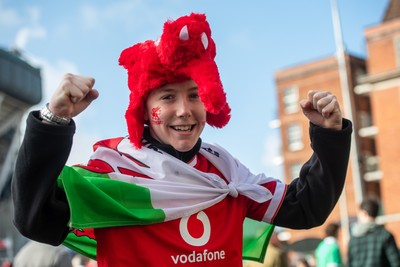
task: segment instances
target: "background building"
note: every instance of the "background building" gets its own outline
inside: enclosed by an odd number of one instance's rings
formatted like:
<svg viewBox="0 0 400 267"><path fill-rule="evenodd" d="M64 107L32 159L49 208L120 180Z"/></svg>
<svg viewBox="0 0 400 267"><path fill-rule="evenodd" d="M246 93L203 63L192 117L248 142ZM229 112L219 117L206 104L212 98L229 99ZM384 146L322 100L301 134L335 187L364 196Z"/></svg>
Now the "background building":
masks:
<svg viewBox="0 0 400 267"><path fill-rule="evenodd" d="M308 122L304 117L298 105L299 100L305 98L308 90L315 89L330 91L338 96L345 116L351 115L354 125L354 155L349 166L345 188L340 201L326 223L333 222L342 222L343 227L339 239L344 257L349 233L348 228L356 218L356 212L358 205L365 196L373 196L379 198L382 203L382 214L379 218L395 236L398 243L400 242L400 195L397 191L400 187L400 141L398 137L400 130L400 0L391 0L380 24L366 28L364 32L368 57L364 59L347 53L343 54L345 68L341 68L339 55L323 58L281 70L276 73L275 77L279 110L278 109L282 142L282 153L286 183L298 176L301 165L310 157L311 151L308 133ZM311 231L289 231L291 235L290 242L300 241L308 238L323 237L324 225ZM344 69L348 90L344 90L341 73Z"/></svg>
<svg viewBox="0 0 400 267"><path fill-rule="evenodd" d="M32 66L23 59L17 51L7 51L0 48L0 215L0 265L3 258L13 258L14 253L24 244L25 240L17 231L13 225L12 221L13 215L13 210L11 198L11 178L14 167L15 159L20 145L21 137L20 125L25 112L32 106L40 102L42 97L42 90L40 70Z"/></svg>

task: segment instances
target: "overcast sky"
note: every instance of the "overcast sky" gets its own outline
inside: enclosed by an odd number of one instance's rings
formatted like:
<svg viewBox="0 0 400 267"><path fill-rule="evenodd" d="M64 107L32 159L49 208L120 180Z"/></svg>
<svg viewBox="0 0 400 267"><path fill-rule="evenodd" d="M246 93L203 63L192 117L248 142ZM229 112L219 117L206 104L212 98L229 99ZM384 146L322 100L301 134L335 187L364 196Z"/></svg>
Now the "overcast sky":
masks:
<svg viewBox="0 0 400 267"><path fill-rule="evenodd" d="M278 70L336 54L331 11L331 1L325 0L291 1L287 0L251 1L203 0L199 1L179 0L158 1L154 0L91 0L47 1L0 0L0 46L5 49L16 47L20 49L28 62L41 68L43 83L43 102L33 109L38 109L48 101L64 73L68 72L95 77L96 87L100 92L100 98L93 103L90 108L76 118L77 131L69 164L86 162L91 152L91 145L97 140L127 135L124 114L128 101L127 79L125 70L118 65L119 54L125 48L142 41L159 38L164 21L194 12L205 13L212 28L212 34L217 46L217 62L228 100L232 109L232 119L224 129L207 128L202 137L205 141L218 143L226 148L255 173L263 172L270 176L282 178L282 166L273 164L280 151L279 130L269 128L269 122L276 118L277 110L274 75ZM389 1L385 0L338 0L344 43L348 52L361 57L366 57L364 29L380 23Z"/></svg>

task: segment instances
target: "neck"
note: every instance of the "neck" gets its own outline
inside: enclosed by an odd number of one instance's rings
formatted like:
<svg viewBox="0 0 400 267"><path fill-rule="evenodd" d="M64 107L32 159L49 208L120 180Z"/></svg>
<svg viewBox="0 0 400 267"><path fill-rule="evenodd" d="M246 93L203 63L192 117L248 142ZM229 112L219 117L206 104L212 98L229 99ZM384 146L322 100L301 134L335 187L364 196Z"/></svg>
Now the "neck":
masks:
<svg viewBox="0 0 400 267"><path fill-rule="evenodd" d="M200 138L192 149L186 152L181 152L172 147L171 145L167 144L163 144L151 136L150 131L148 127L145 127L144 131L143 138L157 148L165 152L186 163L193 159L195 155L199 152L201 145L201 140Z"/></svg>

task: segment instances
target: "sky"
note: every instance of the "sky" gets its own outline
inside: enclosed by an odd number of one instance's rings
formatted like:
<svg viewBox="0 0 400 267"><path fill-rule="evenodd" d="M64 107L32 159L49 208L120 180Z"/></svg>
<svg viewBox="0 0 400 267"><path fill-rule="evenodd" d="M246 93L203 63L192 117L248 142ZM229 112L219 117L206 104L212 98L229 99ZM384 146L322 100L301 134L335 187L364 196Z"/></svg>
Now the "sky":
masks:
<svg viewBox="0 0 400 267"><path fill-rule="evenodd" d="M280 153L279 129L271 128L270 122L277 118L277 101L274 75L278 70L334 55L336 49L332 18L332 2L327 0L296 1L292 0L255 0L251 1L203 0L199 1L179 0L112 0L27 1L17 0L0 0L0 47L4 49L18 48L30 64L41 69L43 88L43 101L31 109L39 109L47 102L58 85L65 72L94 77L96 81L95 88L99 90L100 96L88 109L75 118L77 126L73 148L67 164L85 163L92 152L92 144L99 140L126 135L127 131L124 116L128 101L127 75L125 69L118 65L118 59L122 50L136 43L151 39L155 40L160 36L164 22L193 12L206 14L212 30L212 35L217 47L216 61L232 112L231 122L221 130L207 126L201 137L208 143L217 143L227 149L254 173L262 173L283 180L282 165L276 164L276 160ZM347 52L363 58L367 57L364 30L381 22L389 0L337 0L341 22L344 46Z"/></svg>

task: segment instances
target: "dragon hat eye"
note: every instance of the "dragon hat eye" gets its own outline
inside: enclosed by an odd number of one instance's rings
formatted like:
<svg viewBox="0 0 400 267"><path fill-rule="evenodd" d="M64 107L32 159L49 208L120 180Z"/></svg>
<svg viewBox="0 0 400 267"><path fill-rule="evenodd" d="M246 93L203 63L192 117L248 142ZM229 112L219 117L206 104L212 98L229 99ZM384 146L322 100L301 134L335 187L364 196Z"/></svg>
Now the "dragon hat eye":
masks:
<svg viewBox="0 0 400 267"><path fill-rule="evenodd" d="M189 40L189 34L188 29L186 24L185 26L183 26L179 34L179 39L184 41ZM204 31L201 35L201 41L205 50L206 49L208 48L209 41L208 43L208 38L205 32Z"/></svg>
<svg viewBox="0 0 400 267"><path fill-rule="evenodd" d="M201 39L204 49L207 49L208 47L208 38L206 34L206 33L203 32L201 36Z"/></svg>
<svg viewBox="0 0 400 267"><path fill-rule="evenodd" d="M189 40L189 35L187 26L185 24L184 28L183 26L179 34L179 39L182 40Z"/></svg>

